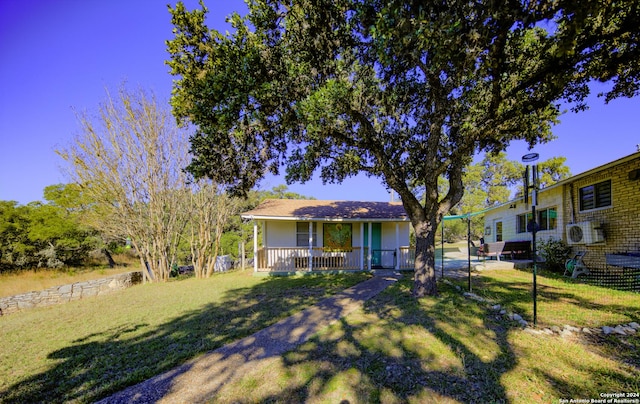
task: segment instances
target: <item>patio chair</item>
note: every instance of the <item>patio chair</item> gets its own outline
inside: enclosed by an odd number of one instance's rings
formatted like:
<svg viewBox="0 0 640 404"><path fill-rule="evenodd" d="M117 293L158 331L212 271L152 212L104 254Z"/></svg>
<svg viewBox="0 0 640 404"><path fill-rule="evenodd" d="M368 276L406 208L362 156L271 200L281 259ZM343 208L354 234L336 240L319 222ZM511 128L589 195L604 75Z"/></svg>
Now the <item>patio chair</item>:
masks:
<svg viewBox="0 0 640 404"><path fill-rule="evenodd" d="M573 258L566 260L565 266L564 277L571 273L571 278L576 278L582 274L590 274L589 270L582 260L587 253L587 251L581 251L576 253Z"/></svg>

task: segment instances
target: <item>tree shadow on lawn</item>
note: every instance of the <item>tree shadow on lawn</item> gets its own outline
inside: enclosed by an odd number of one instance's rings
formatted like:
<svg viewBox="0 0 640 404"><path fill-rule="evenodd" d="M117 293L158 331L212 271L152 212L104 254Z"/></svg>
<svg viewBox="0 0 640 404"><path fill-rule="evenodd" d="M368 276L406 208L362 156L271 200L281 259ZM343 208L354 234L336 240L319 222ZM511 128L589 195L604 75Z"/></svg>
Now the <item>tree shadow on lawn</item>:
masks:
<svg viewBox="0 0 640 404"><path fill-rule="evenodd" d="M256 332L312 304L349 286L345 282L355 283L362 278L327 276L319 276L312 280L296 278L269 278L252 287L228 291L220 303L211 303L152 328L142 319L118 326L111 330L84 336L75 340L73 345L48 354L48 358L58 361L47 370L21 381L0 392L0 401L4 403L45 402L51 403L75 401L91 402L172 369L190 359Z"/></svg>
<svg viewBox="0 0 640 404"><path fill-rule="evenodd" d="M604 380L612 384L604 387L634 386L638 376L612 365L599 367L598 357L582 362L576 357L586 351L575 343L571 351L565 353L558 337L530 335L498 319L494 311L482 304L465 299L456 292L446 291L428 303L417 301L410 296L410 281L394 285L368 302L362 316L349 316L300 347L282 356L280 368L272 364L266 380L261 373L251 374L214 398L210 402L226 402L228 397L238 397L242 387L258 383L285 384L281 389L246 398L241 402L339 402L343 403L378 402L549 402L561 397L579 397L584 390L585 379L562 377L568 375L592 375L590 388ZM558 359L538 353L539 344L557 344Z"/></svg>
<svg viewBox="0 0 640 404"><path fill-rule="evenodd" d="M474 303L470 304L457 293L447 293L429 301L428 307L410 295L410 281L404 281L392 286L366 303L363 315L344 318L300 347L282 356L282 369L272 369L269 374L280 372L280 377L268 382L287 385L279 391L246 398L241 402L405 402L412 400L419 402L505 402L510 401L500 379L516 365L516 358L508 341L509 329L492 319L488 311ZM252 385L262 378L262 373L249 375L213 398L211 402L226 402L228 397L237 397L243 386ZM459 329L453 333L452 326ZM485 346L474 346L474 342ZM461 309L461 305L470 305Z"/></svg>

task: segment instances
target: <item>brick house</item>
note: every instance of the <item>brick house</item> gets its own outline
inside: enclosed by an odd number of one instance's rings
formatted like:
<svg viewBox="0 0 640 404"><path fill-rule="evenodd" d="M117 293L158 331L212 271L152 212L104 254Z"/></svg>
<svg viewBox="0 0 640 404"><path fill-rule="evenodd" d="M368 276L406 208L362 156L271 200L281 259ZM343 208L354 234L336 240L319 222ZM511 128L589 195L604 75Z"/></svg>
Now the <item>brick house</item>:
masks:
<svg viewBox="0 0 640 404"><path fill-rule="evenodd" d="M640 262L640 151L569 178L540 191L537 206L537 219L539 226L536 239L543 240L550 238L563 240L573 248L574 252L587 251L584 261L587 266L601 268L617 265L616 260L621 255L637 256ZM485 214L485 242L531 240L531 234L527 228L528 222L531 218L531 207L525 204L521 197L488 210ZM637 264L632 258L629 265L634 269Z"/></svg>

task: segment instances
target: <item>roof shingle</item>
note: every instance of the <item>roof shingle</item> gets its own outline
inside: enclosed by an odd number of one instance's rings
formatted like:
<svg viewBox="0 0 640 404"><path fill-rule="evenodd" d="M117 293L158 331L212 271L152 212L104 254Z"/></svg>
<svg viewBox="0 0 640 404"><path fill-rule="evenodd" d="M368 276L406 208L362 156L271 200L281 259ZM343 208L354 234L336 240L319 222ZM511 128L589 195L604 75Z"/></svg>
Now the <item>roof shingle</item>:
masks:
<svg viewBox="0 0 640 404"><path fill-rule="evenodd" d="M241 214L242 218L260 218L323 219L386 219L407 220L407 216L401 203L383 202L349 201L313 200L271 199L266 199L254 209Z"/></svg>

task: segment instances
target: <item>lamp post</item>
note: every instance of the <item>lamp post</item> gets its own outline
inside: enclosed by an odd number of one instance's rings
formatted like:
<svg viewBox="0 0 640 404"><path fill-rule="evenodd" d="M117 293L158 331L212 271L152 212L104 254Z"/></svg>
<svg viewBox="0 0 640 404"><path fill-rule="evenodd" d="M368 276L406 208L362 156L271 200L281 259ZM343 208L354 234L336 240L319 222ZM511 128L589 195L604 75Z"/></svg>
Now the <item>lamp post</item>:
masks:
<svg viewBox="0 0 640 404"><path fill-rule="evenodd" d="M525 204L528 204L529 189L531 189L531 202L532 216L531 221L526 225L532 234L532 245L533 277L533 322L535 327L537 324L537 269L536 257L537 253L536 248L536 234L538 226L536 219L536 215L537 195L539 184L538 166L535 164L532 165L531 174L531 180L530 182L529 165L527 164L524 175L524 198ZM528 153L521 158L524 163L534 163L539 157L539 153Z"/></svg>

